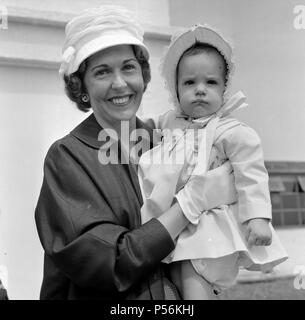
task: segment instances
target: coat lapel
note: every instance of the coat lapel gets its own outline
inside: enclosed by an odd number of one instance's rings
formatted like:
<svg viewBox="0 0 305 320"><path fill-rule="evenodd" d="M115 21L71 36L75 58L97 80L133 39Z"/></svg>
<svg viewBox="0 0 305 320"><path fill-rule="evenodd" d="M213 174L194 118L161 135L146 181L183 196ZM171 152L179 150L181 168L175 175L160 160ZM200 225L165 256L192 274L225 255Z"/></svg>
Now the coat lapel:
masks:
<svg viewBox="0 0 305 320"><path fill-rule="evenodd" d="M128 166L128 168L130 179L133 185L137 195L137 197L142 207L143 201L142 195L141 191L138 178L137 169L137 164L130 163ZM143 122L139 119L137 117L136 122L136 128L139 129L143 129L147 131L149 135L149 143L151 149L153 146L153 130L149 127Z"/></svg>
<svg viewBox="0 0 305 320"><path fill-rule="evenodd" d="M73 130L72 129L71 134L84 143L95 149L99 149L107 141L99 141L98 138L99 134L103 129L98 123L95 118L93 113L81 123ZM138 179L137 170L137 164L130 163L128 164L121 164L127 171L131 182L133 186L140 204L142 205L143 201ZM149 135L149 145L151 149L153 146L153 130L144 123L138 118L136 120L136 129L143 129L147 131Z"/></svg>

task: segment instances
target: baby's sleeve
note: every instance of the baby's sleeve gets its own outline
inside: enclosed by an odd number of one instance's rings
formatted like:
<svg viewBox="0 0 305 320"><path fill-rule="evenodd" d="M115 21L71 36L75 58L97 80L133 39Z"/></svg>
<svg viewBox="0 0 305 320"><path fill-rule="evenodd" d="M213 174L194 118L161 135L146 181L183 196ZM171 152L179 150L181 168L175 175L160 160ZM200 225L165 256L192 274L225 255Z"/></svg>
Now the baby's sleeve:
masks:
<svg viewBox="0 0 305 320"><path fill-rule="evenodd" d="M233 167L236 187L238 195L239 216L241 224L253 218L266 218L271 220L272 216L272 212L269 189L268 182L269 178L264 163L263 151L260 139L257 133L251 128L243 124L241 124L229 131L223 138L223 144L224 150Z"/></svg>

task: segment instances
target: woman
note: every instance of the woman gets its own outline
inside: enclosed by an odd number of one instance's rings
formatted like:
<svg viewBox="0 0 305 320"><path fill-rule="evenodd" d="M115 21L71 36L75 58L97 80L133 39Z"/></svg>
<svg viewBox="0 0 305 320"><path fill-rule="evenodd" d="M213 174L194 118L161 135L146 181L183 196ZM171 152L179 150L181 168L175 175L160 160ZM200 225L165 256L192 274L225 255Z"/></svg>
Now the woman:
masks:
<svg viewBox="0 0 305 320"><path fill-rule="evenodd" d="M92 107L93 113L69 134L52 145L46 157L44 167L44 179L35 214L38 233L45 252L44 275L41 291L41 299L166 299L171 285L167 277L167 272L161 261L174 249L174 240L189 222L188 218L188 207L198 207L198 213L219 204L212 196L216 193L231 203L236 197L228 193L233 180L226 166L211 173L206 180L191 179L180 192L179 201L183 202L184 213L177 202L157 219L153 219L141 226L140 213L142 199L137 177L136 166L128 162L114 164L101 161L100 152L108 141L101 139L101 131L115 132L117 137L121 137L122 122L127 122L129 131L144 129L151 133L150 129L135 116L140 105L143 93L150 79L150 71L148 62L149 54L143 42L143 32L128 10L114 6L104 6L86 11L73 19L66 27L66 40L63 52L63 61L60 71L63 75L68 95L77 105L79 109L86 111ZM119 160L129 146L120 139L118 143L117 154ZM218 186L212 188L211 183L216 177L224 177Z"/></svg>

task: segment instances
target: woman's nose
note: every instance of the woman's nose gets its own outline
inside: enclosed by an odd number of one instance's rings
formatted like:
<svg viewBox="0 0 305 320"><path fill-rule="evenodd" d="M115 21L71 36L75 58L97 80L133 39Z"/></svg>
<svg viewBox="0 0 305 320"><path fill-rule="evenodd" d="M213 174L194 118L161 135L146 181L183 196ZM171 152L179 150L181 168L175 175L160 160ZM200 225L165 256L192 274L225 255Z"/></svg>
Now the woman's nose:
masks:
<svg viewBox="0 0 305 320"><path fill-rule="evenodd" d="M112 86L113 89L118 89L125 88L127 85L125 80L123 76L119 73L118 73L116 74L115 74L113 79Z"/></svg>

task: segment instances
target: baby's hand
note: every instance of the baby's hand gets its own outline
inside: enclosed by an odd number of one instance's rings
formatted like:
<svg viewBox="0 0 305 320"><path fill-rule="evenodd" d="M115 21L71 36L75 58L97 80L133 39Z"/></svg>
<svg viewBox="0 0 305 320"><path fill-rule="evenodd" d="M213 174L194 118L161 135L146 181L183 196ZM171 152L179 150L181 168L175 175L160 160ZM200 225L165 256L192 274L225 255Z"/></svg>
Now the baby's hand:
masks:
<svg viewBox="0 0 305 320"><path fill-rule="evenodd" d="M268 219L258 218L254 218L256 219L251 219L248 223L246 229L247 230L246 235L246 239L248 243L249 246L266 246L270 245L272 240L272 236L271 231L269 225L269 221Z"/></svg>

